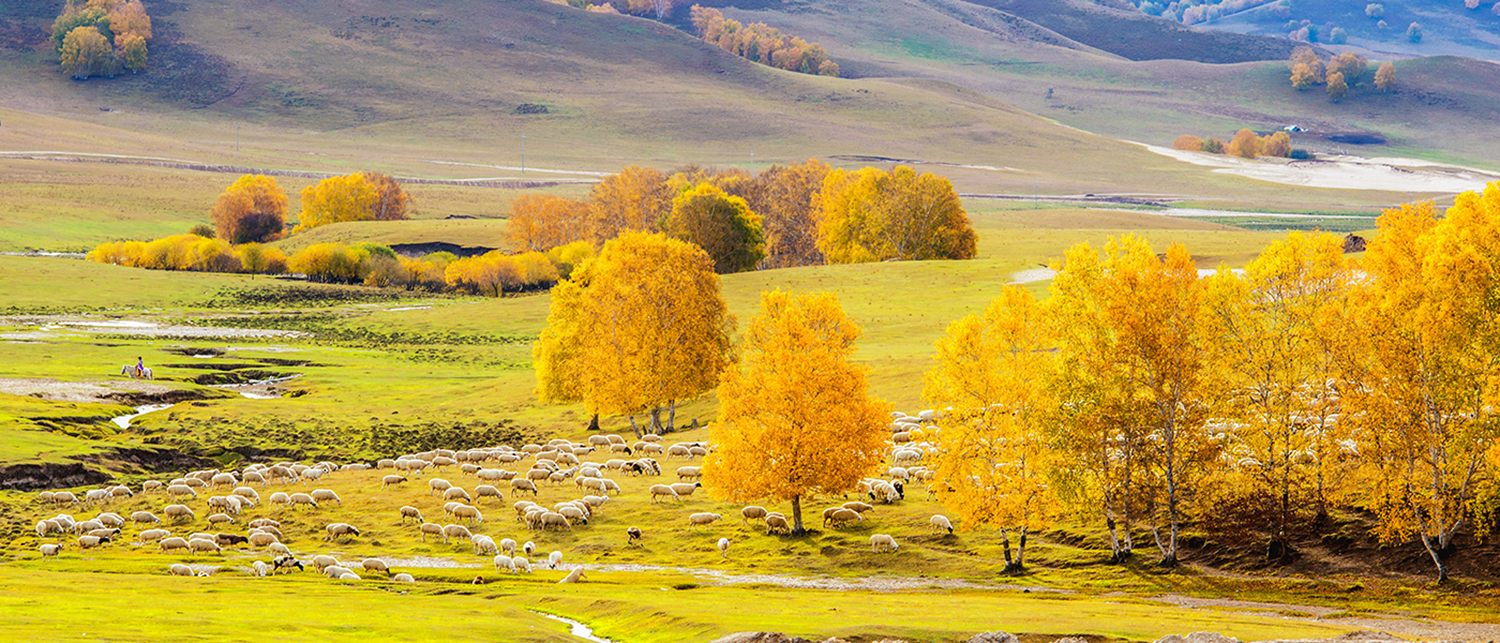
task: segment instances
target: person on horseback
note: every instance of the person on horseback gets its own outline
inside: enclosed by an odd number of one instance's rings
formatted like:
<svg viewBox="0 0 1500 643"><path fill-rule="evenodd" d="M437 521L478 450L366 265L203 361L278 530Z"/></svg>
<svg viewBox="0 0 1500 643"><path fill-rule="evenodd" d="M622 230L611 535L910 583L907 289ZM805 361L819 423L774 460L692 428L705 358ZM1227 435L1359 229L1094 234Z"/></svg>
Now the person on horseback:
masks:
<svg viewBox="0 0 1500 643"><path fill-rule="evenodd" d="M135 367L136 371L136 377L139 378L143 376L145 368L143 362L143 358L138 356L137 363Z"/></svg>

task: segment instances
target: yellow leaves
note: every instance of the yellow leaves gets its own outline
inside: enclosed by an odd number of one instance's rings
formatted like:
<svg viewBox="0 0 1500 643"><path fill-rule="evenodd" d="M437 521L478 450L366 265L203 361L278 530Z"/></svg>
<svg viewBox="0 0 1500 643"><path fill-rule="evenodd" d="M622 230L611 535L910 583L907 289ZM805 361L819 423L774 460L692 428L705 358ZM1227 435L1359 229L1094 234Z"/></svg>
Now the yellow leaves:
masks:
<svg viewBox="0 0 1500 643"><path fill-rule="evenodd" d="M1240 129L1229 143L1228 154L1245 158L1254 158L1260 155L1261 143L1259 136L1249 129Z"/></svg>
<svg viewBox="0 0 1500 643"><path fill-rule="evenodd" d="M705 485L717 497L737 502L760 498L789 500L850 490L879 463L885 445L887 404L869 395L865 369L849 361L861 330L845 316L834 294L822 293L796 296L779 291L762 293L761 311L746 333L741 364L724 372L720 393L719 422L713 426L713 441L719 446L704 462Z"/></svg>
<svg viewBox="0 0 1500 643"><path fill-rule="evenodd" d="M332 223L374 219L374 207L380 196L373 185L366 181L362 173L357 172L349 175L329 177L304 189L301 193L302 210L299 216L299 224L293 231L293 235L315 227Z"/></svg>
<svg viewBox="0 0 1500 643"><path fill-rule="evenodd" d="M497 297L506 292L541 286L549 286L559 280L558 272L546 255L536 252L510 256L500 251L493 251L483 255L458 259L448 264L444 272L444 278L449 287Z"/></svg>
<svg viewBox="0 0 1500 643"><path fill-rule="evenodd" d="M545 251L587 238L590 212L590 207L588 203L547 194L526 194L518 197L512 202L511 213L506 223L507 236L513 248L523 251Z"/></svg>
<svg viewBox="0 0 1500 643"><path fill-rule="evenodd" d="M898 166L887 172L868 167L853 173L841 170L831 171L825 179L820 199L822 212L819 247L832 263L853 263L889 260L969 259L974 256L977 237L957 195L948 179L929 173L918 173L906 166Z"/></svg>
<svg viewBox="0 0 1500 643"><path fill-rule="evenodd" d="M1380 64L1375 75L1374 80L1375 86L1381 91L1389 91L1394 84L1395 80L1395 72L1393 63L1388 61Z"/></svg>
<svg viewBox="0 0 1500 643"><path fill-rule="evenodd" d="M575 269L571 278L556 287L548 324L534 353L539 366L539 389L545 399L571 399L575 393L601 412L632 414L696 396L712 388L731 359L730 340L734 322L722 298L711 260L699 247L659 235L629 233L607 242L595 258Z"/></svg>
<svg viewBox="0 0 1500 643"><path fill-rule="evenodd" d="M288 207L288 199L273 177L262 175L243 175L226 189L218 198L211 212L218 238L237 244L241 243L274 241L282 236Z"/></svg>
<svg viewBox="0 0 1500 643"><path fill-rule="evenodd" d="M60 62L64 69L76 79L82 79L97 73L103 73L110 60L112 50L109 43L101 33L94 26L80 26L69 32L63 40L60 53Z"/></svg>
<svg viewBox="0 0 1500 643"><path fill-rule="evenodd" d="M1203 151L1203 140L1197 136L1187 135L1183 135L1174 140L1172 147L1177 150L1199 152Z"/></svg>
<svg viewBox="0 0 1500 643"><path fill-rule="evenodd" d="M1306 89L1312 85L1320 83L1322 80L1319 76L1315 74L1312 67L1304 63L1298 63L1292 69L1290 80L1294 88L1300 90Z"/></svg>
<svg viewBox="0 0 1500 643"><path fill-rule="evenodd" d="M87 254L86 260L145 269L217 272L242 272L256 274L281 274L287 271L286 256L278 249L254 243L232 246L223 240L203 237L193 234L182 234L146 242L130 241L101 244Z"/></svg>
<svg viewBox="0 0 1500 643"><path fill-rule="evenodd" d="M937 343L936 366L926 374L924 396L931 405L943 408L935 467L939 481L954 491L943 496L943 502L957 511L965 525L989 524L1009 528L1045 529L1057 512L1058 501L1049 481L1056 458L1048 443L1054 425L1056 403L1049 391L1055 361L1045 334L1042 312L1028 290L1011 285L981 313L955 321Z"/></svg>
<svg viewBox="0 0 1500 643"><path fill-rule="evenodd" d="M602 243L627 232L654 231L658 229L659 223L670 214L672 195L665 175L655 169L638 166L628 166L618 173L607 177L593 188L590 230L595 242Z"/></svg>
<svg viewBox="0 0 1500 643"><path fill-rule="evenodd" d="M1344 74L1339 72L1328 73L1327 80L1327 92L1331 99L1336 102L1344 97L1348 90L1348 86L1346 82Z"/></svg>

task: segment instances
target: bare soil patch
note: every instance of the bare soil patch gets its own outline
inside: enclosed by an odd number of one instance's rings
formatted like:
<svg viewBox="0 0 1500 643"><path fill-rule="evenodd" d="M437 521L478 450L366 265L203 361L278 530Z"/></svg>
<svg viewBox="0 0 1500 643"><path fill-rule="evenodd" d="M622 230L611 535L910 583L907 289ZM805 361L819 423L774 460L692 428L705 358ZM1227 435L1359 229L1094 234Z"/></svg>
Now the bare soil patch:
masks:
<svg viewBox="0 0 1500 643"><path fill-rule="evenodd" d="M170 394L174 389L160 384L135 380L67 382L57 380L34 378L0 378L0 392L16 395L36 397L45 400L85 403L117 403L122 397L163 396Z"/></svg>

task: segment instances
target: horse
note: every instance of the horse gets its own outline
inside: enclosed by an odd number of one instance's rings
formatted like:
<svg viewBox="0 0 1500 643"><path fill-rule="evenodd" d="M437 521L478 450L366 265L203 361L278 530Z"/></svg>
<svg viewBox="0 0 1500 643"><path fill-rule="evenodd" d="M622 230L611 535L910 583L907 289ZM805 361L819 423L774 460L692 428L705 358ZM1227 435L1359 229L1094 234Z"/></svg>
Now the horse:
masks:
<svg viewBox="0 0 1500 643"><path fill-rule="evenodd" d="M122 368L121 375L127 375L133 379L154 379L153 372L150 367L142 367L138 374L136 365L132 364L127 364Z"/></svg>

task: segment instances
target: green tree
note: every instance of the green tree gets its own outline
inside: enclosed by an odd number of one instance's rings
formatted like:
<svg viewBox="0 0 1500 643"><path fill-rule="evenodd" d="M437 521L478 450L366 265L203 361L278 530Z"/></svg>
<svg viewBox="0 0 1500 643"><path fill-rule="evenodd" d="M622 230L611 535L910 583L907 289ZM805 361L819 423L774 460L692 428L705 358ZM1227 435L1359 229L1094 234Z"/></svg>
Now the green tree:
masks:
<svg viewBox="0 0 1500 643"><path fill-rule="evenodd" d="M714 261L715 272L722 274L751 270L765 255L765 245L760 216L752 212L744 199L726 194L723 190L709 183L703 183L682 193L674 199L671 213L666 222L665 231L669 236L693 243L704 249Z"/></svg>
<svg viewBox="0 0 1500 643"><path fill-rule="evenodd" d="M75 79L82 80L94 74L103 72L112 55L112 51L106 38L94 26L80 26L68 33L63 42L60 57L61 66Z"/></svg>

